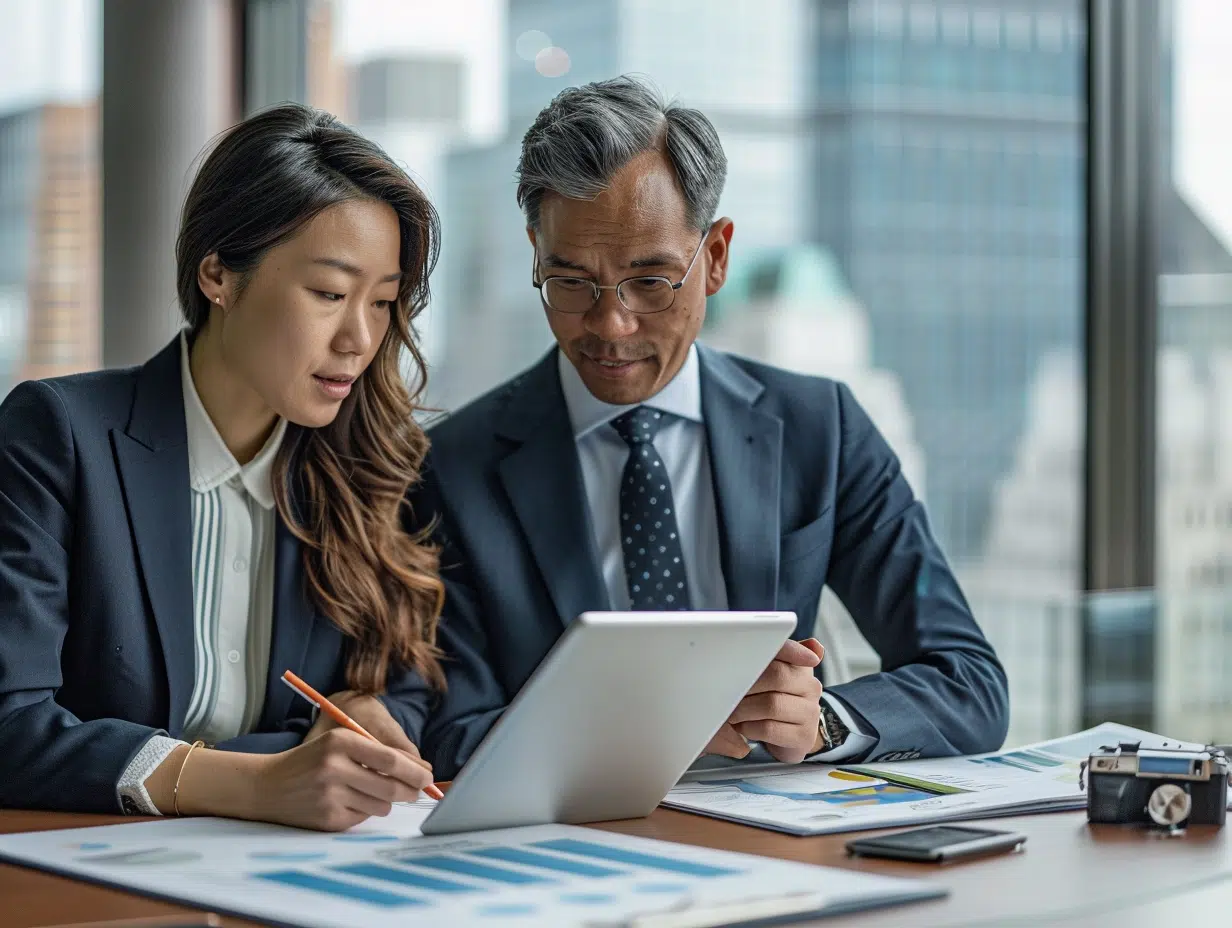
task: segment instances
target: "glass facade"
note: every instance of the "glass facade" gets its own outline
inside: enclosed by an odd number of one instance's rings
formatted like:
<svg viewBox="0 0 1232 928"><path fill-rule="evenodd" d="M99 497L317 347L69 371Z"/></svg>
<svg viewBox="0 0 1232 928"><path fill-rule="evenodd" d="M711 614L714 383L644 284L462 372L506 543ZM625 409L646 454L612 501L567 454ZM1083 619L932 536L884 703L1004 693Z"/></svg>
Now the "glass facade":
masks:
<svg viewBox="0 0 1232 928"><path fill-rule="evenodd" d="M730 170L719 212L734 219L732 283L711 302L704 339L717 346L799 370L846 379L893 443L995 642L1012 651L1016 738L1050 735L1077 718L1083 404L1081 369L1085 24L1079 1L923 3L782 0L731 3L721 18L703 15L707 4L610 0L584 5L552 0L512 0L506 16L505 136L494 144L465 147L448 155L443 296L435 311L445 331L433 383L438 404L451 409L529 366L552 342L528 279L531 254L514 199L513 174L521 135L542 106L565 86L628 72L646 75L669 96L707 111L723 139ZM835 602L829 602L832 635L846 637L856 667L870 668L874 659ZM523 47L530 37L567 53L568 73L548 78Z"/></svg>
<svg viewBox="0 0 1232 928"><path fill-rule="evenodd" d="M1165 6L1160 95L1164 129L1161 146L1157 385L1157 515L1156 714L1160 726L1180 737L1225 742L1232 737L1232 501L1232 185L1225 168L1232 149L1228 102L1232 71L1226 52L1232 12L1225 4L1200 0L1174 0Z"/></svg>
<svg viewBox="0 0 1232 928"><path fill-rule="evenodd" d="M101 4L98 0L53 0L35 5L9 0L0 7L0 131L0 397L19 380L69 373L98 367L100 339L100 213L98 96Z"/></svg>
<svg viewBox="0 0 1232 928"><path fill-rule="evenodd" d="M1060 733L1080 720L1082 632L1142 603L1083 597L1085 179L1087 4L1081 0L726 0L721 6L696 0L252 0L241 5L248 33L243 56L248 108L290 96L334 110L384 146L420 180L441 211L444 241L430 308L419 326L431 367L429 402L452 410L532 364L552 342L530 279L531 251L513 195L519 139L542 106L566 86L634 72L712 117L729 157L729 179L719 209L736 224L729 284L710 303L704 341L778 365L847 381L894 446L1011 677L1014 742ZM1226 739L1232 732L1223 668L1232 626L1225 590L1232 581L1232 501L1223 454L1232 443L1232 186L1226 182L1232 73L1223 50L1232 22L1222 0L1163 0L1158 344L1158 597L1154 604L1154 719L1169 734ZM84 369L99 364L99 171L100 0L0 0L0 396L18 379ZM837 602L827 597L821 621L856 673L876 665Z"/></svg>

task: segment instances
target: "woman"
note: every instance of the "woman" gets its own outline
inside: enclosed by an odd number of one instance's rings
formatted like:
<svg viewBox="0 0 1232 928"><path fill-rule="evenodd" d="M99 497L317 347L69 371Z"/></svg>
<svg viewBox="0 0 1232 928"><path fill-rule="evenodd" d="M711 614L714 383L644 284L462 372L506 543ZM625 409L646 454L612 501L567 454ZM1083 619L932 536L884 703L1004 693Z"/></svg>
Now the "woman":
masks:
<svg viewBox="0 0 1232 928"><path fill-rule="evenodd" d="M338 831L414 798L432 779L407 733L416 738L441 671L433 637L442 594L434 551L400 530L403 499L427 448L398 365L404 347L423 376L410 324L425 302L438 242L437 216L420 190L380 149L323 112L286 104L252 117L227 134L203 163L185 203L176 253L185 332L142 367L21 384L0 405L0 806L70 810L225 815ZM278 680L287 668L327 695L382 743L333 726Z"/></svg>

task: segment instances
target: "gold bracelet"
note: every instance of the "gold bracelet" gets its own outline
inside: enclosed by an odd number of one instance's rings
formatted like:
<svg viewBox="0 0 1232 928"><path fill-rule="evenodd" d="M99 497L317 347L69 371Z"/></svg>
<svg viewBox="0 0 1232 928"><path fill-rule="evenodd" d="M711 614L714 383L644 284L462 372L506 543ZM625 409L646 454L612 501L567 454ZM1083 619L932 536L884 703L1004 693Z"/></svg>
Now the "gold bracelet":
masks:
<svg viewBox="0 0 1232 928"><path fill-rule="evenodd" d="M177 777L173 790L173 807L176 817L181 816L178 803L178 795L180 784L184 770L192 753L196 748L205 746L204 741L198 740L190 746L179 771Z"/></svg>

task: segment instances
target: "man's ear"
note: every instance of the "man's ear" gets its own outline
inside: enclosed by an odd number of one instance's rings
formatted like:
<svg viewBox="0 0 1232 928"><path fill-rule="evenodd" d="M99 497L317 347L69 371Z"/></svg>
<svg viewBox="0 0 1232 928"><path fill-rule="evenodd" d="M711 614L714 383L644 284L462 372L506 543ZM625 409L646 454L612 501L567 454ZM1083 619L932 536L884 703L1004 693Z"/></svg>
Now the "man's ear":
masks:
<svg viewBox="0 0 1232 928"><path fill-rule="evenodd" d="M708 259L705 280L707 296L712 296L720 290L726 281L730 251L731 238L734 231L734 223L729 217L722 217L713 224L709 233L709 240L704 248Z"/></svg>

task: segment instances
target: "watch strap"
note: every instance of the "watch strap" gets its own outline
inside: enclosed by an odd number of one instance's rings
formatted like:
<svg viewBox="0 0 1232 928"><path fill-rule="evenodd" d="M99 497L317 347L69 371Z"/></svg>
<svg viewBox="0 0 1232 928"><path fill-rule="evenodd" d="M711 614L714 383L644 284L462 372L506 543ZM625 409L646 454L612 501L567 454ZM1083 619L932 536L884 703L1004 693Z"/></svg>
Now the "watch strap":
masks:
<svg viewBox="0 0 1232 928"><path fill-rule="evenodd" d="M850 730L825 699L820 702L819 730L824 746L824 751L830 751L842 745L850 734Z"/></svg>

